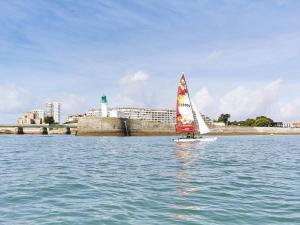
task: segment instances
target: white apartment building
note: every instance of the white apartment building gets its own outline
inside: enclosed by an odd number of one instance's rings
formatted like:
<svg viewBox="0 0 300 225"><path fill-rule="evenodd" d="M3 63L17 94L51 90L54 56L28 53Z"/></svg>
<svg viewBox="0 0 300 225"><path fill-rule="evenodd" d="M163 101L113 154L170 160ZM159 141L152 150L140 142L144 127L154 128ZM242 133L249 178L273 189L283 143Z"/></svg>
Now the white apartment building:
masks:
<svg viewBox="0 0 300 225"><path fill-rule="evenodd" d="M60 118L61 108L60 103L56 102L48 102L50 103L46 103L45 108L45 116L48 116L53 117L55 123L59 123L60 125Z"/></svg>
<svg viewBox="0 0 300 225"><path fill-rule="evenodd" d="M44 118L46 114L45 110L41 109L34 109L32 112L36 113L39 118L43 120L44 120Z"/></svg>
<svg viewBox="0 0 300 225"><path fill-rule="evenodd" d="M108 114L109 117L118 118L125 118L124 113L120 111L116 110L112 109L114 110L110 110Z"/></svg>
<svg viewBox="0 0 300 225"><path fill-rule="evenodd" d="M175 123L176 113L176 111L175 110L165 109L155 109L135 108L115 108L112 110L115 110L123 113L124 117L127 118L134 119L138 119L148 121L154 121L168 123Z"/></svg>
<svg viewBox="0 0 300 225"><path fill-rule="evenodd" d="M97 109L91 109L84 114L87 116L101 116L101 110Z"/></svg>

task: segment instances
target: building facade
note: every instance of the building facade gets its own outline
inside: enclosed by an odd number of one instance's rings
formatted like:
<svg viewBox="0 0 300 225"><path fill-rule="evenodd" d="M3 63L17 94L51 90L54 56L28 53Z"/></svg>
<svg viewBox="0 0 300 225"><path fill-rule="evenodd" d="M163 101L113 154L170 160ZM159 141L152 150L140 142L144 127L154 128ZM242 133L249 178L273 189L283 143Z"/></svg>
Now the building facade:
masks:
<svg viewBox="0 0 300 225"><path fill-rule="evenodd" d="M176 114L176 110L164 109L155 109L135 108L123 108L119 107L121 108L114 108L111 110L122 112L124 118L137 119L148 121L154 121L168 123L175 123Z"/></svg>
<svg viewBox="0 0 300 225"><path fill-rule="evenodd" d="M61 107L60 103L56 102L48 102L50 103L46 103L45 108L45 116L53 117L55 123L61 124L60 123L60 117L61 111Z"/></svg>
<svg viewBox="0 0 300 225"><path fill-rule="evenodd" d="M109 117L120 118L125 118L124 113L120 111L112 109L113 110L110 110L108 115Z"/></svg>
<svg viewBox="0 0 300 225"><path fill-rule="evenodd" d="M291 125L292 128L300 128L300 122L292 122Z"/></svg>
<svg viewBox="0 0 300 225"><path fill-rule="evenodd" d="M18 117L17 124L22 125L41 124L43 123L43 118L39 118L38 114L35 112L27 112L26 114L19 118Z"/></svg>
<svg viewBox="0 0 300 225"><path fill-rule="evenodd" d="M91 109L84 114L87 116L101 116L101 110L97 109Z"/></svg>
<svg viewBox="0 0 300 225"><path fill-rule="evenodd" d="M38 114L37 115L38 117L44 121L45 115L45 110L41 109L36 109L31 112Z"/></svg>

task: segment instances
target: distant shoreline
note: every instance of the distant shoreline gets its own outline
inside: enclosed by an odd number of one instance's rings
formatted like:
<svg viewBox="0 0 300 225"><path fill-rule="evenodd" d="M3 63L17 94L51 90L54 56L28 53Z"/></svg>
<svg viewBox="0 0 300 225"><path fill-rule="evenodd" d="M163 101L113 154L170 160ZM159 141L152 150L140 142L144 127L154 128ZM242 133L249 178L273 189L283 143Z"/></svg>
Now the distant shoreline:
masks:
<svg viewBox="0 0 300 225"><path fill-rule="evenodd" d="M292 128L272 127L247 127L231 126L227 126L229 127L224 127L212 128L211 131L210 135L224 135L222 136L229 135L300 135L300 128Z"/></svg>

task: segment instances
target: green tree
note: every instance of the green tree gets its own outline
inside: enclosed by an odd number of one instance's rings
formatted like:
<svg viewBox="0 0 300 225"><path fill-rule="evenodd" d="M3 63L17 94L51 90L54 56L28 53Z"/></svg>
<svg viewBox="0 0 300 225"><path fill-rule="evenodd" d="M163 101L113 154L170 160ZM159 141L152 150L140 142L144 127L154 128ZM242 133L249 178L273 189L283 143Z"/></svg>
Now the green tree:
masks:
<svg viewBox="0 0 300 225"><path fill-rule="evenodd" d="M232 116L229 114L221 114L218 119L218 122L225 122L223 123L228 124L229 122L229 118Z"/></svg>
<svg viewBox="0 0 300 225"><path fill-rule="evenodd" d="M274 124L273 120L265 116L259 116L261 117L256 117L255 121L254 126L261 127L269 127L273 126L273 122Z"/></svg>
<svg viewBox="0 0 300 225"><path fill-rule="evenodd" d="M235 125L235 126L239 125L238 121L234 120L236 121L231 122L231 125Z"/></svg>
<svg viewBox="0 0 300 225"><path fill-rule="evenodd" d="M242 126L254 126L254 125L256 121L255 119L248 118L248 119L244 121L244 125Z"/></svg>
<svg viewBox="0 0 300 225"><path fill-rule="evenodd" d="M53 117L51 116L48 116L44 117L44 123L49 124L54 124L55 122Z"/></svg>

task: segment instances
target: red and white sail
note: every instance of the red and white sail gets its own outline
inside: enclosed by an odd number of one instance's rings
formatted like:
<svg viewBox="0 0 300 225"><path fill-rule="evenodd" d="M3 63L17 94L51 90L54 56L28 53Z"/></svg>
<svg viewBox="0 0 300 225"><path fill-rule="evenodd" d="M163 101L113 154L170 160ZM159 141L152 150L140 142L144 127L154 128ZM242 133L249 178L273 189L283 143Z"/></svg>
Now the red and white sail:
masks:
<svg viewBox="0 0 300 225"><path fill-rule="evenodd" d="M192 133L196 132L196 124L189 95L187 85L185 79L184 74L182 74L178 86L177 98L176 103L176 132L181 133Z"/></svg>

